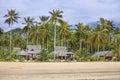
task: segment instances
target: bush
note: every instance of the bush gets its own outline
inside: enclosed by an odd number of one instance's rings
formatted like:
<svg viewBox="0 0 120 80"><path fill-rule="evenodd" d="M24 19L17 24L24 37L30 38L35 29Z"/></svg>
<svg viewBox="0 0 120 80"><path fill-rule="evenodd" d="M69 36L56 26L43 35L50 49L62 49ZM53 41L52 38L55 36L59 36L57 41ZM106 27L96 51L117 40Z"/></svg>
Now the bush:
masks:
<svg viewBox="0 0 120 80"><path fill-rule="evenodd" d="M44 61L48 62L49 61L49 57L52 57L50 56L49 55L49 54L46 49L41 49L43 50L39 53L38 58L39 61L43 61L44 63Z"/></svg>
<svg viewBox="0 0 120 80"><path fill-rule="evenodd" d="M117 61L117 57L115 56L113 56L112 59L112 61Z"/></svg>

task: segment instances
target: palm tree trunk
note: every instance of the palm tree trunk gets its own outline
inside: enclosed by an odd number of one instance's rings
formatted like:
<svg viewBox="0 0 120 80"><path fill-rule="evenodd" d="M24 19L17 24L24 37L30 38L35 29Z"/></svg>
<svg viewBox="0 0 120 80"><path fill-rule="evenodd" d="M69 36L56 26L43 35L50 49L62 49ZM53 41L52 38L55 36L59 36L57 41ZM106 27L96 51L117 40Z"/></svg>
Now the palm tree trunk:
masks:
<svg viewBox="0 0 120 80"><path fill-rule="evenodd" d="M99 48L99 43L98 46L97 51L99 52L100 51Z"/></svg>
<svg viewBox="0 0 120 80"><path fill-rule="evenodd" d="M13 26L9 25L10 29L10 54L9 58L11 59L12 47L12 27Z"/></svg>
<svg viewBox="0 0 120 80"><path fill-rule="evenodd" d="M48 50L48 38L47 36L47 42L46 44L47 48L47 52Z"/></svg>
<svg viewBox="0 0 120 80"><path fill-rule="evenodd" d="M80 52L82 49L82 41L80 39Z"/></svg>
<svg viewBox="0 0 120 80"><path fill-rule="evenodd" d="M26 34L26 57L25 55L27 61L27 54L28 48L27 50L28 42L28 37L29 29Z"/></svg>
<svg viewBox="0 0 120 80"><path fill-rule="evenodd" d="M56 42L56 24L54 27L54 48L55 50ZM55 52L54 55L54 62L56 60L55 57Z"/></svg>
<svg viewBox="0 0 120 80"><path fill-rule="evenodd" d="M65 46L64 45L63 34L62 37L61 46Z"/></svg>
<svg viewBox="0 0 120 80"><path fill-rule="evenodd" d="M38 35L37 38L36 45L38 45Z"/></svg>

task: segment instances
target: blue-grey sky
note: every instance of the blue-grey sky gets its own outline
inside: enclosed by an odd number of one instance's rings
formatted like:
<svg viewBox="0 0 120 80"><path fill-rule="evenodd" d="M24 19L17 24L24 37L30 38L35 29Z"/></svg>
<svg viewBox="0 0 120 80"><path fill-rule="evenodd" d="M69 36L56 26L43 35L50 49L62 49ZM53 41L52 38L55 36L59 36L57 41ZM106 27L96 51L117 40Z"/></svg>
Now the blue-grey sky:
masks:
<svg viewBox="0 0 120 80"><path fill-rule="evenodd" d="M14 24L13 28L19 27L23 27L23 25L21 23L23 22L23 18L29 16L34 17L38 22L39 18L38 17L43 15L50 16L49 11L61 9L64 13L63 14L63 19L69 23L70 24L77 24L79 22L87 24L87 23L94 22L98 21L100 17L102 17L106 19L112 20L116 22L120 22L120 0L0 0L0 28L1 26L4 30L5 31L9 30L9 28L7 24L4 24L4 20L6 20L2 17L7 13L7 9L15 9L18 13L19 11L19 16L21 17L18 24Z"/></svg>

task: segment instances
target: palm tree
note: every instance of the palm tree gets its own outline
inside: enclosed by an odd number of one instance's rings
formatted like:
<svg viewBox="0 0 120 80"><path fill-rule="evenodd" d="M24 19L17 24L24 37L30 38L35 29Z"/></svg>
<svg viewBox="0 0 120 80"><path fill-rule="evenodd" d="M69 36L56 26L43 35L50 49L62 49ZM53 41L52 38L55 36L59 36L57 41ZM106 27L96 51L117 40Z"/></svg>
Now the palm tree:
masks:
<svg viewBox="0 0 120 80"><path fill-rule="evenodd" d="M38 18L41 20L40 24L43 25L48 22L49 18L49 16L42 16Z"/></svg>
<svg viewBox="0 0 120 80"><path fill-rule="evenodd" d="M67 22L61 21L61 23L60 21L61 25L58 30L59 32L59 34L61 38L61 45L64 46L65 46L66 37L70 34L70 28L68 26Z"/></svg>
<svg viewBox="0 0 120 80"><path fill-rule="evenodd" d="M12 43L12 26L14 23L14 22L18 23L17 19L18 21L18 18L21 18L18 16L18 12L17 14L16 11L12 9L10 11L9 9L7 15L6 13L4 17L6 18L5 23L7 23L9 26L11 30L10 31L10 57L11 59L11 55Z"/></svg>
<svg viewBox="0 0 120 80"><path fill-rule="evenodd" d="M2 38L3 30L0 26L0 46L2 46Z"/></svg>
<svg viewBox="0 0 120 80"><path fill-rule="evenodd" d="M100 25L102 28L103 29L107 30L106 31L107 36L108 34L108 47L110 51L111 36L112 32L114 28L113 25L113 21L107 20L103 19L105 18L100 18L100 22L99 20Z"/></svg>
<svg viewBox="0 0 120 80"><path fill-rule="evenodd" d="M79 23L74 26L78 27L74 30L76 30L76 37L80 38L79 39L79 48L81 52L82 47L82 43L85 38L85 28L83 24L81 23Z"/></svg>
<svg viewBox="0 0 120 80"><path fill-rule="evenodd" d="M97 50L99 53L100 49L100 46L107 42L108 39L106 33L105 35L106 30L101 28L99 24L93 29L91 39L91 41L95 47L96 46L97 46Z"/></svg>
<svg viewBox="0 0 120 80"><path fill-rule="evenodd" d="M35 25L31 28L30 37L33 43L33 44L38 45L39 45L40 36L41 34L40 26L38 26L37 24Z"/></svg>
<svg viewBox="0 0 120 80"><path fill-rule="evenodd" d="M120 34L115 34L117 35L114 35L112 39L113 49L117 56L119 56L120 54Z"/></svg>
<svg viewBox="0 0 120 80"><path fill-rule="evenodd" d="M33 25L34 21L33 23L34 18L28 17L24 18L24 20L26 22L22 23L26 25L25 26L23 29L23 33L24 31L26 35L26 41L27 39L26 43L27 41L26 45L28 45L28 38L30 29Z"/></svg>
<svg viewBox="0 0 120 80"><path fill-rule="evenodd" d="M63 11L57 10L55 11L54 9L51 13L51 11L49 12L51 15L50 20L54 27L54 49L56 45L56 26L61 19L62 17L61 13L62 15ZM54 62L55 60L55 53L54 55Z"/></svg>
<svg viewBox="0 0 120 80"><path fill-rule="evenodd" d="M25 41L21 35L22 34L16 34L12 37L14 38L13 40L13 44L16 48L17 47L23 48L25 45Z"/></svg>
<svg viewBox="0 0 120 80"><path fill-rule="evenodd" d="M42 33L41 33L44 40L43 41L43 46L46 40L46 47L48 51L48 40L50 36L50 29L49 16L43 16L39 17L39 18L41 22L40 22ZM45 46L44 47L45 49Z"/></svg>

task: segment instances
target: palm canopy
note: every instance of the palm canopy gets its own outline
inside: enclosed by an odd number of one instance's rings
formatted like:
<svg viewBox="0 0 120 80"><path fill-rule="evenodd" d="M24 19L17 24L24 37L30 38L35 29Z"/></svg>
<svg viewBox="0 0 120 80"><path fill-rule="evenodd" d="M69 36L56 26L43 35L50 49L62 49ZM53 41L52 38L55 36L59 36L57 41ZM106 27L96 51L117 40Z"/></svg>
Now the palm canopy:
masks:
<svg viewBox="0 0 120 80"><path fill-rule="evenodd" d="M58 30L61 37L63 36L64 37L68 36L70 33L70 28L67 26L70 26L66 23L68 22L61 21L60 24L61 22L61 26L59 28L59 30Z"/></svg>
<svg viewBox="0 0 120 80"><path fill-rule="evenodd" d="M103 19L105 18L100 18L100 22L99 20L100 25L103 29L107 29L107 32L108 34L112 32L111 31L114 29L113 25L113 21L107 20Z"/></svg>
<svg viewBox="0 0 120 80"><path fill-rule="evenodd" d="M28 29L33 26L34 22L34 20L33 22L34 18L31 18L30 16L25 18L24 19L24 23L21 24L25 24L25 27L23 29L24 32L28 32Z"/></svg>
<svg viewBox="0 0 120 80"><path fill-rule="evenodd" d="M78 38L79 36L79 38L81 41L84 37L85 39L85 30L88 28L84 28L86 27L81 23L79 23L75 25L76 27L75 31L76 29L76 33L75 33Z"/></svg>
<svg viewBox="0 0 120 80"><path fill-rule="evenodd" d="M94 46L98 46L98 51L99 53L99 49L100 45L102 45L107 42L108 39L106 33L105 35L106 30L101 28L99 24L93 29L91 39L91 43L92 42Z"/></svg>
<svg viewBox="0 0 120 80"><path fill-rule="evenodd" d="M32 18L29 16L25 18L24 19L25 22L22 24L24 24L28 27L31 27L32 26L34 22L33 23L34 18Z"/></svg>
<svg viewBox="0 0 120 80"><path fill-rule="evenodd" d="M43 22L44 23L48 21L49 20L49 16L42 16L38 18L42 21L40 22Z"/></svg>
<svg viewBox="0 0 120 80"><path fill-rule="evenodd" d="M17 14L16 11L12 9L10 10L8 10L8 14L5 14L4 18L5 17L6 18L5 23L10 24L8 25L13 25L14 22L18 23L17 19L21 17L18 16L18 12Z"/></svg>
<svg viewBox="0 0 120 80"><path fill-rule="evenodd" d="M63 11L58 10L54 10L49 12L51 15L50 21L55 24L55 23L60 21L61 20Z"/></svg>

